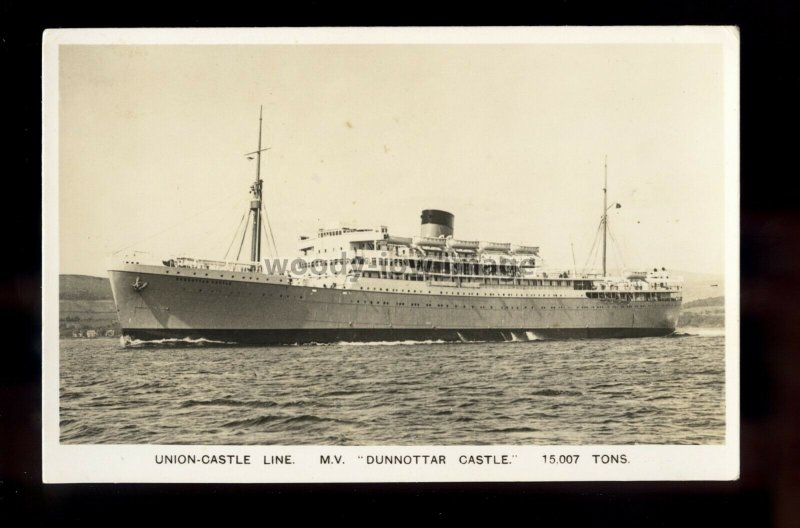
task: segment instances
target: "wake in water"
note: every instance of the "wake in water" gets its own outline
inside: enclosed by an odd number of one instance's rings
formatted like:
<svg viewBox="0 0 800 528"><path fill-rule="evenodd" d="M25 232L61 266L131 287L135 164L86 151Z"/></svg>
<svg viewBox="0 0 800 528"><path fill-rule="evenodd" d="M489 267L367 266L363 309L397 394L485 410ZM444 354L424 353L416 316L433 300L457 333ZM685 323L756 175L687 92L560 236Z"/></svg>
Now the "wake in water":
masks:
<svg viewBox="0 0 800 528"><path fill-rule="evenodd" d="M235 345L238 343L198 338L199 339L184 338L180 339L176 338L170 338L151 340L147 340L133 339L128 336L120 336L120 344L122 348L139 348L157 346L180 346L231 345Z"/></svg>
<svg viewBox="0 0 800 528"><path fill-rule="evenodd" d="M342 341L330 344L334 346L386 346L409 345L420 345L443 344L449 343L448 341L440 340L406 340L402 341L380 341L358 342L352 342ZM319 344L324 345L324 342Z"/></svg>
<svg viewBox="0 0 800 528"><path fill-rule="evenodd" d="M133 339L128 336L121 336L119 341L122 348L142 348L166 346L183 347L222 346L248 346L235 342L214 340L203 338L171 338L148 340ZM300 347L311 346L339 347L346 346L394 346L437 345L483 343L488 341L476 340L469 340L462 338L462 341L430 340L371 341L342 341L329 343L325 342L294 343L288 346ZM538 336L530 338L531 331L526 333L530 336L527 340L516 337L507 343L525 342L539 340Z"/></svg>
<svg viewBox="0 0 800 528"><path fill-rule="evenodd" d="M673 337L671 338L680 337L725 337L725 328L697 327L685 327L678 329L666 337Z"/></svg>

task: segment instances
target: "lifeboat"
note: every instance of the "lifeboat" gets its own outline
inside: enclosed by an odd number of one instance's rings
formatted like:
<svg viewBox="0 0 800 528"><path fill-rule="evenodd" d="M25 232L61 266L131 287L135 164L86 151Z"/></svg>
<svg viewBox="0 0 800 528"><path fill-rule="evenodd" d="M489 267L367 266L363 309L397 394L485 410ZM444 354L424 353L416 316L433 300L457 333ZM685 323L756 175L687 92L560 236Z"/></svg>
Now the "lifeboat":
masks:
<svg viewBox="0 0 800 528"><path fill-rule="evenodd" d="M448 248L455 249L468 249L477 250L479 247L479 241L470 241L460 240L449 238L446 242Z"/></svg>
<svg viewBox="0 0 800 528"><path fill-rule="evenodd" d="M517 254L533 255L537 255L539 251L539 247L530 246L522 245L515 245L517 244L511 246L511 252Z"/></svg>
<svg viewBox="0 0 800 528"><path fill-rule="evenodd" d="M418 236L412 238L413 245L417 246L426 247L446 247L446 241L444 238L440 238L424 237Z"/></svg>
<svg viewBox="0 0 800 528"><path fill-rule="evenodd" d="M510 252L511 248L511 243L504 243L492 242L480 241L479 244L479 248L483 251Z"/></svg>
<svg viewBox="0 0 800 528"><path fill-rule="evenodd" d="M385 239L386 242L390 244L406 246L411 246L413 241L412 238L408 237L391 236L387 236Z"/></svg>

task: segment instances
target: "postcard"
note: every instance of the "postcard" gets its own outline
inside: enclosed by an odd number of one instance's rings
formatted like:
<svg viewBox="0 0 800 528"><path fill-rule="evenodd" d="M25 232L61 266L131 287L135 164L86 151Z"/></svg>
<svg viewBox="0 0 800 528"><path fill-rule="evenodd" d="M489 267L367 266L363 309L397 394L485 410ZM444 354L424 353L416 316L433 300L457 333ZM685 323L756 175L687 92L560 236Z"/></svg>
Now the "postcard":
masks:
<svg viewBox="0 0 800 528"><path fill-rule="evenodd" d="M739 474L739 38L736 27L443 27L431 28L53 29L43 34L43 480L47 483L108 482L469 482L668 480L735 480Z"/></svg>

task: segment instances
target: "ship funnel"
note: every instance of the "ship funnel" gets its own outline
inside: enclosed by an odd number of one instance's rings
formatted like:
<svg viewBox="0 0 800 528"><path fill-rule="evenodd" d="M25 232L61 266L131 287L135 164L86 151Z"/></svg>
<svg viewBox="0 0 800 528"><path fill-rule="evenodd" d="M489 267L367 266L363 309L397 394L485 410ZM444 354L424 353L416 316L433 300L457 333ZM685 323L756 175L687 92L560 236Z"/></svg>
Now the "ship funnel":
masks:
<svg viewBox="0 0 800 528"><path fill-rule="evenodd" d="M431 209L422 210L421 219L421 236L431 238L450 237L453 235L454 215L446 211Z"/></svg>

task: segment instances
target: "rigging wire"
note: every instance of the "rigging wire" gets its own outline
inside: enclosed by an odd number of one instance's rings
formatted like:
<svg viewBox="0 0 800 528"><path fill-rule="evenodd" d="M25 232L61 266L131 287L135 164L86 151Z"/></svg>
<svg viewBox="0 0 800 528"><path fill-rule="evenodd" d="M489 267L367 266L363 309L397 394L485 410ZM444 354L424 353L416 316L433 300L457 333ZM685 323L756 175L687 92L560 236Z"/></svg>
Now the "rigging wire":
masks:
<svg viewBox="0 0 800 528"><path fill-rule="evenodd" d="M593 257L598 246L597 245L600 235L602 229L603 221L601 220L597 230L595 236L593 243L589 252L585 263L583 269L585 272L588 268L589 262L594 262Z"/></svg>
<svg viewBox="0 0 800 528"><path fill-rule="evenodd" d="M264 226L264 222L262 222L261 225L261 230L259 234L260 238L263 235L264 240L267 242L267 247L266 245L265 252L271 253L271 250L268 243L269 241L267 237L266 230ZM262 259L264 258L264 255L261 255Z"/></svg>
<svg viewBox="0 0 800 528"><path fill-rule="evenodd" d="M246 238L247 228L250 222L250 216L251 215L247 214L247 222L245 223L245 227L242 234L242 237L236 260L239 261L244 242L245 238Z"/></svg>
<svg viewBox="0 0 800 528"><path fill-rule="evenodd" d="M238 236L239 229L241 228L247 214L247 212L245 212L242 216L242 217L234 233L233 237L229 246L223 258L223 260L227 260L228 255L234 243Z"/></svg>
<svg viewBox="0 0 800 528"><path fill-rule="evenodd" d="M609 226L608 230L609 236L613 242L613 246L616 252L623 269L626 268L625 261L622 254L620 246L613 234Z"/></svg>
<svg viewBox="0 0 800 528"><path fill-rule="evenodd" d="M269 232L269 238L266 237L266 231L265 233L265 237L269 245L270 243L272 248L271 250L273 258L277 258L278 254L274 236L272 231L271 224L267 211L266 207L262 200L262 208L266 222L267 228Z"/></svg>
<svg viewBox="0 0 800 528"><path fill-rule="evenodd" d="M262 223L261 228L262 228L261 232L262 232L264 239L267 243L267 252L269 252L269 256L273 258L277 257L277 256L273 250L269 245L269 240L266 229L263 222ZM262 254L262 258L264 257Z"/></svg>
<svg viewBox="0 0 800 528"><path fill-rule="evenodd" d="M169 247L164 249L173 253L191 254L196 256L207 255L212 258L220 252L231 235L230 229L235 226L234 222L241 211L241 204L237 204L234 209L230 206L210 214L202 219L191 224L180 231L182 239L178 245L173 244L173 237L166 236L161 239L169 242ZM153 246L162 242L154 241Z"/></svg>
<svg viewBox="0 0 800 528"><path fill-rule="evenodd" d="M177 219L176 223L158 231L153 231L156 235L164 231L177 227L187 222L197 216L213 209L221 205L225 205L225 202L232 203L232 199L238 194L242 194L240 190L230 190L226 193L215 193L211 199L202 201L193 202L203 209L201 209L188 216L182 216ZM136 228L141 226L141 218L135 216L131 216L126 223L120 223L118 227L120 231L125 231ZM148 233L145 233L146 236L152 236Z"/></svg>
<svg viewBox="0 0 800 528"><path fill-rule="evenodd" d="M170 226L136 241L128 245L115 250L111 254L116 255L121 252L163 235L180 227L192 220L200 216L205 214L210 210L226 202L230 202L234 196L239 194L239 190L235 190L214 201L208 206ZM244 242L247 237L247 232L250 221L250 216L247 211L240 221L223 259L227 259L230 252L237 237L243 221L245 221L241 236L240 246L237 253L237 260L240 259ZM262 200L261 205L264 216L267 222L267 230L261 225L264 236L271 248L272 255L277 256L277 248L276 243L265 205ZM259 149L261 145L260 129L259 131ZM256 216L254 215L253 222L256 223ZM261 233L255 234L260 238ZM258 182L263 181L257 177ZM260 162L257 170L260 170ZM246 222L244 216L248 216ZM258 150L259 155L262 150ZM258 243L260 246L260 239Z"/></svg>
<svg viewBox="0 0 800 528"><path fill-rule="evenodd" d="M271 240L267 233L268 225L265 227L262 221L262 231L264 238L268 245L267 248L272 258L277 258L278 256L276 248L273 240ZM271 235L271 230L270 233Z"/></svg>
<svg viewBox="0 0 800 528"><path fill-rule="evenodd" d="M153 239L164 234L184 225L194 219L225 202L231 202L231 200L235 194L239 194L239 191L235 191L209 205L195 214L191 215L176 223L164 229L158 231L126 246L118 249L112 252L112 255L116 255L123 251Z"/></svg>

